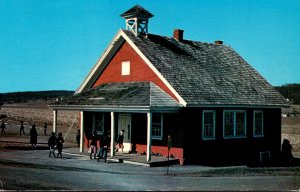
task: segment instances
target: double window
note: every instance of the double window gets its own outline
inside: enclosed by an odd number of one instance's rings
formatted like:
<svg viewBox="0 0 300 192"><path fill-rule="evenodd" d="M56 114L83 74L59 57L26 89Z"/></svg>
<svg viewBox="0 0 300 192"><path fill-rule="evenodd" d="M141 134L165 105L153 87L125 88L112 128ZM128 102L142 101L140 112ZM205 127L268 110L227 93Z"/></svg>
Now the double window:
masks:
<svg viewBox="0 0 300 192"><path fill-rule="evenodd" d="M215 139L215 135L216 119L216 112L213 110L205 110L204 112L203 110L202 131L202 136L203 140L210 140Z"/></svg>
<svg viewBox="0 0 300 192"><path fill-rule="evenodd" d="M223 134L224 138L245 138L246 136L246 111L237 111L225 110L223 114Z"/></svg>
<svg viewBox="0 0 300 192"><path fill-rule="evenodd" d="M256 137L263 137L264 135L263 119L263 112L261 111L254 111L253 126L253 136Z"/></svg>
<svg viewBox="0 0 300 192"><path fill-rule="evenodd" d="M161 140L163 135L163 114L157 113L153 113L152 116L152 139L154 139Z"/></svg>

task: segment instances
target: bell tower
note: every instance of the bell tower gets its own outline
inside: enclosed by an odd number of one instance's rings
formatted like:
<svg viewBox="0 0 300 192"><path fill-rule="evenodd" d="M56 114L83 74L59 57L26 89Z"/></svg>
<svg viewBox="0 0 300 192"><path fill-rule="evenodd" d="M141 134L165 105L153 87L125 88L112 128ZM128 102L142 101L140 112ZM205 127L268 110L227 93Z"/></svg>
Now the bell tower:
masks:
<svg viewBox="0 0 300 192"><path fill-rule="evenodd" d="M126 19L126 30L128 30L132 32L137 36L142 35L144 35L148 33L148 22L149 18L153 17L154 15L146 10L140 6L138 5L136 5L130 9L122 14L120 16Z"/></svg>

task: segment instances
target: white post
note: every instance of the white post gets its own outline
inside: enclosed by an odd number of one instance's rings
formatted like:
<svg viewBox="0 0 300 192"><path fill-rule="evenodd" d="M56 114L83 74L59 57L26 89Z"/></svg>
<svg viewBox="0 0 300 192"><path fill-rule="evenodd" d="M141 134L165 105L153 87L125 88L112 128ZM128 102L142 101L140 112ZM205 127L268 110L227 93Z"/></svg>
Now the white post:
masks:
<svg viewBox="0 0 300 192"><path fill-rule="evenodd" d="M150 112L148 113L147 114L147 162L151 162L151 147L152 143L151 145L152 135L152 113Z"/></svg>
<svg viewBox="0 0 300 192"><path fill-rule="evenodd" d="M111 147L110 145L111 156L112 158L115 154L114 145L114 139L115 135L114 128L114 112L111 112L111 145L110 143Z"/></svg>
<svg viewBox="0 0 300 192"><path fill-rule="evenodd" d="M80 152L83 153L84 151L84 115L83 111L80 111Z"/></svg>
<svg viewBox="0 0 300 192"><path fill-rule="evenodd" d="M57 129L57 110L53 110L53 132L56 133Z"/></svg>

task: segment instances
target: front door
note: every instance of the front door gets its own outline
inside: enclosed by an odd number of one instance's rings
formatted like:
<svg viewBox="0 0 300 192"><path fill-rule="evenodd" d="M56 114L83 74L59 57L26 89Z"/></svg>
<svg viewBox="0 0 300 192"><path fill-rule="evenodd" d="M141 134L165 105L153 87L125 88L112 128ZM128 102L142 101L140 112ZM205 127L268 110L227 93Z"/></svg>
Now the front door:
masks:
<svg viewBox="0 0 300 192"><path fill-rule="evenodd" d="M118 125L118 135L123 128L125 130L124 135L124 139L123 143L124 147L123 152L130 152L132 148L131 141L131 114L119 114Z"/></svg>

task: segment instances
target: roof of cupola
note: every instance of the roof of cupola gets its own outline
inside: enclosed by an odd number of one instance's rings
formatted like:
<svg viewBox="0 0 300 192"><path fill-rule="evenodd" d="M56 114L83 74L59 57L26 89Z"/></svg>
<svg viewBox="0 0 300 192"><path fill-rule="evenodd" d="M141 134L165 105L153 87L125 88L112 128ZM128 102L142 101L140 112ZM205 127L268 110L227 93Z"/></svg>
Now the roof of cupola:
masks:
<svg viewBox="0 0 300 192"><path fill-rule="evenodd" d="M149 18L153 17L154 15L148 11L144 9L144 8L139 5L135 5L135 6L128 10L122 14L121 13L121 17L127 18L139 16L144 16L145 18L145 16Z"/></svg>

